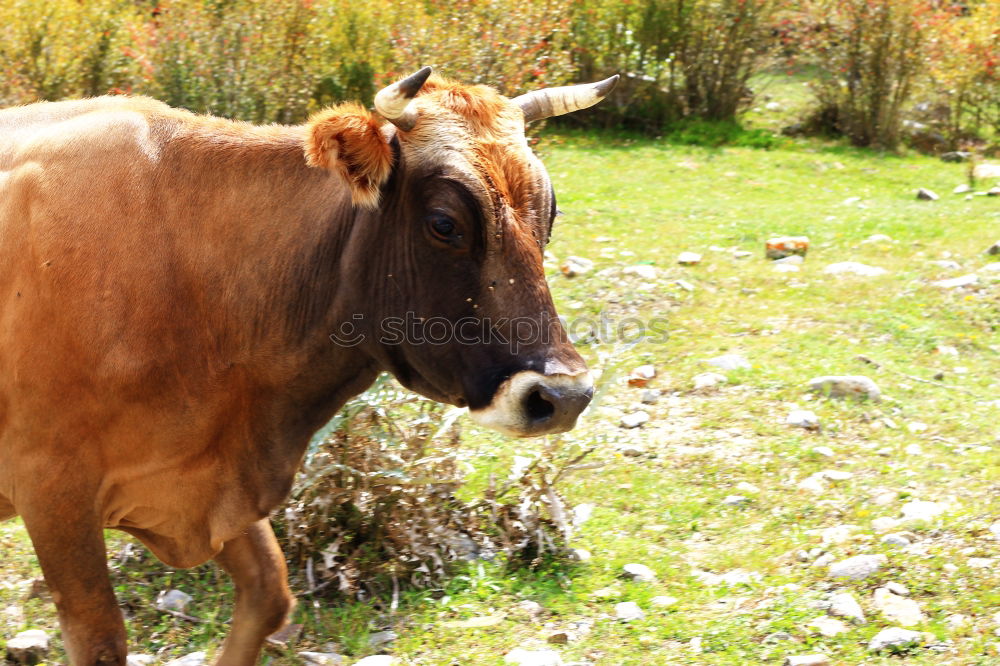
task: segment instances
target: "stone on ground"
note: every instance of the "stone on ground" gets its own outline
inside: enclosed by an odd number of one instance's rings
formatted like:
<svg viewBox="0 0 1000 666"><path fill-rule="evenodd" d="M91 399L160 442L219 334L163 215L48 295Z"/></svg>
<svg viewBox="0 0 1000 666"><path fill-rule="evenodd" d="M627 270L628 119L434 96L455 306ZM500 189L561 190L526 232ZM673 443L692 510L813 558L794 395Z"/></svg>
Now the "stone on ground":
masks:
<svg viewBox="0 0 1000 666"><path fill-rule="evenodd" d="M809 410L794 409L788 415L785 421L787 425L799 427L809 430L818 430L820 426L820 422L819 417L813 412Z"/></svg>
<svg viewBox="0 0 1000 666"><path fill-rule="evenodd" d="M851 630L842 620L826 616L820 616L808 623L806 626L824 637L833 637Z"/></svg>
<svg viewBox="0 0 1000 666"><path fill-rule="evenodd" d="M650 605L658 607L666 607L674 605L679 601L677 598L669 596L664 596L655 596L650 599Z"/></svg>
<svg viewBox="0 0 1000 666"><path fill-rule="evenodd" d="M929 189L925 188L920 188L917 192L916 197L917 199L924 200L934 201L939 199L939 195L938 195L933 191Z"/></svg>
<svg viewBox="0 0 1000 666"><path fill-rule="evenodd" d="M945 512L947 508L945 505L935 502L919 500L915 500L902 505L903 521L930 521Z"/></svg>
<svg viewBox="0 0 1000 666"><path fill-rule="evenodd" d="M637 411L621 416L621 423L622 427L631 429L633 428L637 428L649 421L649 413L642 411Z"/></svg>
<svg viewBox="0 0 1000 666"><path fill-rule="evenodd" d="M811 654L809 655L787 656L782 666L830 666L829 658L823 654Z"/></svg>
<svg viewBox="0 0 1000 666"><path fill-rule="evenodd" d="M128 654L126 658L126 666L150 666L155 663L156 659L155 656L146 654Z"/></svg>
<svg viewBox="0 0 1000 666"><path fill-rule="evenodd" d="M852 593L844 591L835 594L830 597L830 605L828 612L833 616L845 618L855 624L865 624L866 620L861 606Z"/></svg>
<svg viewBox="0 0 1000 666"><path fill-rule="evenodd" d="M157 610L184 612L192 600L191 596L179 590L173 589L161 591L158 595L155 604Z"/></svg>
<svg viewBox="0 0 1000 666"><path fill-rule="evenodd" d="M710 372L701 373L693 377L694 387L697 390L712 388L718 385L726 382L726 377L720 373Z"/></svg>
<svg viewBox="0 0 1000 666"><path fill-rule="evenodd" d="M38 629L21 632L7 642L6 647L8 659L18 664L35 664L43 660L49 650L49 638L46 632Z"/></svg>
<svg viewBox="0 0 1000 666"><path fill-rule="evenodd" d="M931 286L942 288L947 288L951 289L974 285L978 283L979 279L976 274L968 274L959 277L936 281L930 282Z"/></svg>
<svg viewBox="0 0 1000 666"><path fill-rule="evenodd" d="M615 605L615 615L618 620L625 622L644 619L646 616L644 611L640 608L636 602L627 601L629 602L620 602Z"/></svg>
<svg viewBox="0 0 1000 666"><path fill-rule="evenodd" d="M702 259L702 255L698 253L687 251L680 253L677 258L677 262L682 265L694 265L699 263Z"/></svg>
<svg viewBox="0 0 1000 666"><path fill-rule="evenodd" d="M862 580L876 573L887 561L887 556L881 555L859 555L832 563L829 568L829 575L833 578L846 578L852 580Z"/></svg>
<svg viewBox="0 0 1000 666"><path fill-rule="evenodd" d="M588 259L574 256L569 256L560 266L560 270L565 276L570 278L585 274L594 269L594 262Z"/></svg>
<svg viewBox="0 0 1000 666"><path fill-rule="evenodd" d="M354 666L394 666L400 662L394 657L390 655L372 655L355 662Z"/></svg>
<svg viewBox="0 0 1000 666"><path fill-rule="evenodd" d="M925 619L918 604L914 600L899 596L884 588L879 588L874 591L873 605L887 620L903 627L910 627L920 625Z"/></svg>
<svg viewBox="0 0 1000 666"><path fill-rule="evenodd" d="M340 666L344 664L344 657L336 653L328 653L304 651L296 654L308 666Z"/></svg>
<svg viewBox="0 0 1000 666"><path fill-rule="evenodd" d="M875 401L881 400L881 392L875 382L866 376L856 375L841 376L832 375L813 378L809 382L810 391L816 392L836 398L849 397L865 398Z"/></svg>
<svg viewBox="0 0 1000 666"><path fill-rule="evenodd" d="M630 563L623 566L623 575L627 578L639 582L655 582L657 577L654 571L647 566L639 563Z"/></svg>
<svg viewBox="0 0 1000 666"><path fill-rule="evenodd" d="M921 645L923 641L923 636L920 632L896 627L891 627L882 630L869 641L868 648L870 651L877 652L889 648L896 651Z"/></svg>

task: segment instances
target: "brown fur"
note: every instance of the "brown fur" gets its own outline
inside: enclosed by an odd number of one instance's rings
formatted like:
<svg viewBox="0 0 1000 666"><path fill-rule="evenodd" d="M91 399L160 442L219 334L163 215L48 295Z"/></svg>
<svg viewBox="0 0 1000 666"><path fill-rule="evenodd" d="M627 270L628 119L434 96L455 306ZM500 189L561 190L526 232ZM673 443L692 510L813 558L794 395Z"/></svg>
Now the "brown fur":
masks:
<svg viewBox="0 0 1000 666"><path fill-rule="evenodd" d="M192 566L215 556L237 581L238 599L233 631L219 663L248 665L291 606L277 547L265 516L284 500L311 434L385 369L432 399L476 407L489 403L501 380L523 369L582 373L585 365L562 334L512 351L501 343L469 345L384 344L377 323L404 314L503 321L555 314L541 266L541 248L552 213L547 177L524 143L521 111L491 90L432 79L417 100L421 118L412 132L398 132L400 162L394 166L390 132L362 108L348 104L317 114L303 127L258 126L190 114L144 98L111 97L0 110L0 435L0 518L22 515L58 607L69 659L76 665L125 663L125 633L107 576L101 529L118 528L135 535L171 566ZM428 243L424 220L429 210L445 210L469 230L469 246L460 252ZM330 335L355 321L363 340L352 346L332 343Z"/></svg>

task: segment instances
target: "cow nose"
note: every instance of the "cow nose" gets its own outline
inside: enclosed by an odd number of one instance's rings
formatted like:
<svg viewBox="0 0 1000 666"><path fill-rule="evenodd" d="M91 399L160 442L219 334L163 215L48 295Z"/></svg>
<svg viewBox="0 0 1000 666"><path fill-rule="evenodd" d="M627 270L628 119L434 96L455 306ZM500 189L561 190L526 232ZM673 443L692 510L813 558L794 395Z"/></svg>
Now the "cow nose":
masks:
<svg viewBox="0 0 1000 666"><path fill-rule="evenodd" d="M488 406L471 412L472 417L477 423L508 434L522 437L558 433L571 429L584 409L588 406L593 395L593 382L589 372L544 375L533 371L522 371L512 376L499 387Z"/></svg>

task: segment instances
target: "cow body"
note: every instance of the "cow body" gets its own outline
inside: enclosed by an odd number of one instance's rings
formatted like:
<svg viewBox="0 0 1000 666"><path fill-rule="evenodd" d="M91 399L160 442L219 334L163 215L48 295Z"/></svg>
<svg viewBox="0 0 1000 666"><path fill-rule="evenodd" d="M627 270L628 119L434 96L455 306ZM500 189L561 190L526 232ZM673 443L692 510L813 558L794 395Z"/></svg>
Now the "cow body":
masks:
<svg viewBox="0 0 1000 666"><path fill-rule="evenodd" d="M486 413L485 421L522 435L566 429L590 398L585 366L562 335L513 348L483 343L436 347L407 339L388 346L378 337L379 321L405 313L475 321L555 315L540 266L554 210L549 182L523 140L523 118L517 106L489 91L431 79L397 127L355 106L332 109L303 126L257 126L191 114L145 98L112 97L0 110L0 519L22 514L59 611L67 651L74 664L123 663L126 651L121 619L108 581L101 529L115 527L135 535L170 566L190 567L214 557L235 579L238 594L233 626L219 664L252 664L266 635L281 626L291 607L283 562L266 517L285 498L312 433L385 369L422 394ZM347 323L356 325L350 344L330 340Z"/></svg>

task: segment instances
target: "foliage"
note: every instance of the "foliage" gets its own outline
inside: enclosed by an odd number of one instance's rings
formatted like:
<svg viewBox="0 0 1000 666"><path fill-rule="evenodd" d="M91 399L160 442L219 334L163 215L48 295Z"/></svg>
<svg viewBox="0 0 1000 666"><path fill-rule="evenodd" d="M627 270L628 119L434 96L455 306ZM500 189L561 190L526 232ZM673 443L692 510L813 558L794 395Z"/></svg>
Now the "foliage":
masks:
<svg viewBox="0 0 1000 666"><path fill-rule="evenodd" d="M616 94L620 119L628 126L657 130L667 123L690 117L731 122L752 100L752 93L747 86L748 79L757 71L772 45L771 19L781 4L775 0L642 0L626 3L609 0L578 0L574 4L574 56L581 80L593 79L611 72L622 72L623 79Z"/></svg>
<svg viewBox="0 0 1000 666"><path fill-rule="evenodd" d="M894 149L900 142L904 107L910 100L925 68L931 36L939 24L948 20L952 13L932 0L816 0L802 3L800 10L792 15L801 23L797 32L803 36L805 50L824 73L814 86L818 107L813 117L830 128L848 137L854 145Z"/></svg>
<svg viewBox="0 0 1000 666"><path fill-rule="evenodd" d="M383 378L377 385L347 406L330 426L330 432L310 451L284 513L275 520L295 577L311 595L323 589L346 595L387 599L402 585L424 587L442 584L457 561L501 558L511 565L537 563L544 555L566 555L566 542L572 532L567 506L555 486L584 454L565 460L555 439L541 456L520 458L505 483L498 485L493 479L477 498L465 501L458 494L467 479L456 419L460 412L404 392Z"/></svg>
<svg viewBox="0 0 1000 666"><path fill-rule="evenodd" d="M957 13L953 20L940 23L930 48L930 77L937 95L932 101L933 106L944 110L936 126L941 128L953 148L963 148L965 142L973 142L986 130L991 130L995 136L1000 136L1000 3L994 2L971 3L967 11Z"/></svg>

